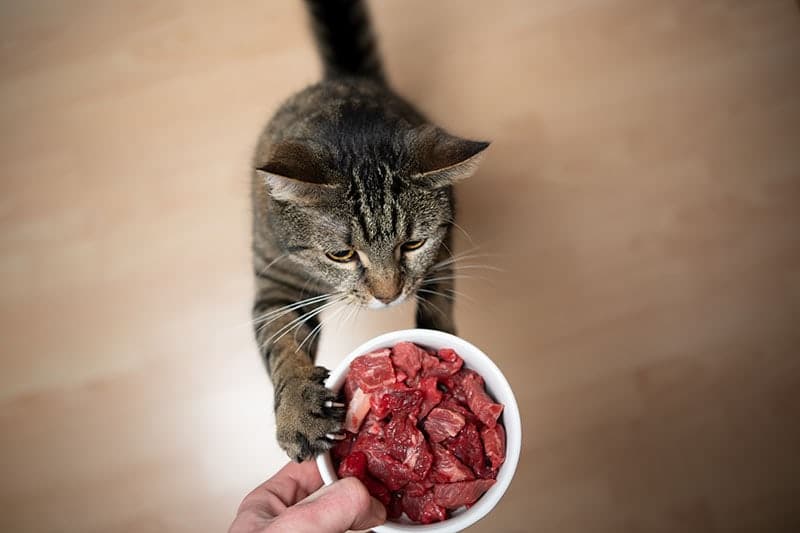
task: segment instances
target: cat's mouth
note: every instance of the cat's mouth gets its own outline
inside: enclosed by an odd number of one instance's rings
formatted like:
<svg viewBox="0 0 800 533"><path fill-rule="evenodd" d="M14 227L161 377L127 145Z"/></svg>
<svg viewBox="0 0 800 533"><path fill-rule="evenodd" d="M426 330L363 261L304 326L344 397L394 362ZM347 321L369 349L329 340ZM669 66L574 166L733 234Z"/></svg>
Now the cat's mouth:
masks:
<svg viewBox="0 0 800 533"><path fill-rule="evenodd" d="M371 296L369 301L364 305L370 309L382 309L386 308L393 307L402 303L406 300L407 295L404 293L400 293L395 299L388 302L382 301L372 296Z"/></svg>

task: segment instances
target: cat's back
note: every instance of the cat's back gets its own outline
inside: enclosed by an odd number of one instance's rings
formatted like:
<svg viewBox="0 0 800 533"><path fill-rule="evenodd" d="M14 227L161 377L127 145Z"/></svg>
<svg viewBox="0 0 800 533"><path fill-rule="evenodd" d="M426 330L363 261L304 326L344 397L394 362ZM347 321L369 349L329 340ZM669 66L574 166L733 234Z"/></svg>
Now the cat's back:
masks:
<svg viewBox="0 0 800 533"><path fill-rule="evenodd" d="M267 159L270 145L284 140L293 139L314 142L322 145L365 142L372 138L412 129L425 123L424 117L408 103L383 84L369 79L359 78L337 78L323 80L293 95L282 104L267 125L260 139L256 157L256 164Z"/></svg>

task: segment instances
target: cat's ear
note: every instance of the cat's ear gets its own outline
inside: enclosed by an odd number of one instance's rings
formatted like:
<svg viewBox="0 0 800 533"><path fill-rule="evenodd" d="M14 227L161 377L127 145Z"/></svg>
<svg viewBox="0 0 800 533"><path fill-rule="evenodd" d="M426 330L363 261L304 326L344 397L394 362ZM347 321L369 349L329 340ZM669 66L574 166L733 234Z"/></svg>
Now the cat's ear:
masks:
<svg viewBox="0 0 800 533"><path fill-rule="evenodd" d="M256 169L257 173L265 180L269 194L276 200L301 205L317 205L325 202L330 196L331 191L336 186L325 182L327 171L319 152L307 144L295 141L285 141L276 144L272 149L268 161Z"/></svg>
<svg viewBox="0 0 800 533"><path fill-rule="evenodd" d="M412 150L415 155L418 166L418 172L412 176L415 181L429 188L439 188L444 187L471 176L477 169L478 165L490 143L468 140L451 135L439 128L431 126L426 126L415 132L412 142Z"/></svg>

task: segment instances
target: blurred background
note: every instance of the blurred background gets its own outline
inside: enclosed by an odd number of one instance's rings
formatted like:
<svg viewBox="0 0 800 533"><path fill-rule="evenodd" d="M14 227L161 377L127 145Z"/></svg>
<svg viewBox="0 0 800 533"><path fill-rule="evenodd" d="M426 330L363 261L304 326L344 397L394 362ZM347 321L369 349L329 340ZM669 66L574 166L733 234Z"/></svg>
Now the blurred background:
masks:
<svg viewBox="0 0 800 533"><path fill-rule="evenodd" d="M488 352L509 378L520 403L525 433L521 467L497 510L472 529L489 532L772 532L800 530L800 96L800 10L791 0L522 0L505 2L394 0L370 2L389 74L396 89L454 134L494 141L480 173L458 187L460 214L457 250L481 253L470 264L494 267L458 284L457 320L462 335ZM0 529L4 532L225 532L242 497L287 460L275 443L272 392L248 326L252 294L248 197L249 159L259 130L284 98L318 79L318 64L300 1L0 1ZM364 312L325 331L319 359L330 367L357 344L381 332L412 326L412 308Z"/></svg>

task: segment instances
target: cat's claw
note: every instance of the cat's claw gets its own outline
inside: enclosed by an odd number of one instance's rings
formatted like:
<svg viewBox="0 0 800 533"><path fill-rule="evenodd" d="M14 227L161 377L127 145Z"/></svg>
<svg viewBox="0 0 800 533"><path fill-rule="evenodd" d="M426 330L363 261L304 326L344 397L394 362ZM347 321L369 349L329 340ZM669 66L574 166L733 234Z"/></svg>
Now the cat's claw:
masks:
<svg viewBox="0 0 800 533"><path fill-rule="evenodd" d="M335 440L338 441L346 439L346 435L339 433L340 434L327 433L325 437L331 440Z"/></svg>
<svg viewBox="0 0 800 533"><path fill-rule="evenodd" d="M339 439L330 437L340 433L345 414L344 404L338 402L335 394L324 386L324 381L328 375L328 371L322 367L307 367L278 386L280 394L276 399L277 438L280 445L292 459L298 462L312 458L330 449Z"/></svg>

